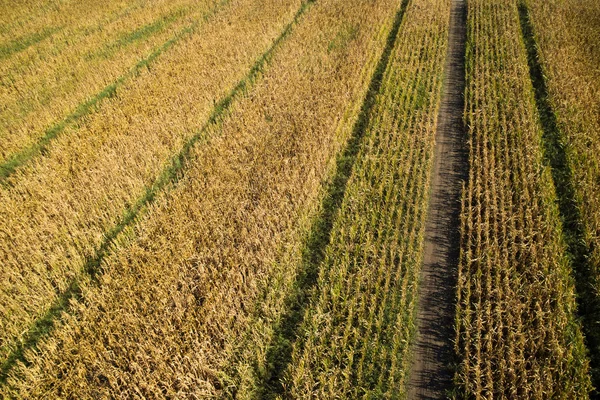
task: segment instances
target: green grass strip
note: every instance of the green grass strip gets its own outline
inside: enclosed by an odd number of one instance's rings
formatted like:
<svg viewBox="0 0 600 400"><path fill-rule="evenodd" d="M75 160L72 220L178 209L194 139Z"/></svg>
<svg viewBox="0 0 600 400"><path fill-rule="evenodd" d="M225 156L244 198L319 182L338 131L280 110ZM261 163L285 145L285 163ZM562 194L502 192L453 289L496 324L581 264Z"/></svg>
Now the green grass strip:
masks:
<svg viewBox="0 0 600 400"><path fill-rule="evenodd" d="M7 58L14 54L25 50L31 46L36 44L48 38L54 34L62 29L62 27L57 27L55 28L47 28L39 32L23 37L16 39L4 45L0 45L0 60Z"/></svg>
<svg viewBox="0 0 600 400"><path fill-rule="evenodd" d="M231 104L250 89L260 76L265 67L273 57L275 52L280 45L290 34L295 26L315 0L306 0L300 7L293 18L274 41L266 52L259 57L243 79L239 81L233 89L215 105L209 117L201 129L185 142L180 151L173 156L151 186L146 188L142 196L129 208L124 213L120 222L105 233L103 241L93 257L87 260L82 269L82 274L73 280L66 291L59 294L57 298L45 313L33 323L22 339L12 344L10 354L0 367L0 385L6 384L9 372L20 362L28 365L25 355L26 350L35 348L40 340L52 332L62 312L70 312L69 304L72 299L79 300L83 299L81 288L84 278L90 278L96 285L102 273L101 262L110 253L112 245L120 233L135 223L138 218L149 205L154 202L159 193L169 185L174 184L183 176L188 162L192 156L191 152L195 144L207 136L209 127L222 122L227 115Z"/></svg>
<svg viewBox="0 0 600 400"><path fill-rule="evenodd" d="M136 63L129 71L115 80L91 98L78 105L73 112L64 119L47 129L42 137L37 140L34 144L11 155L0 166L0 183L2 183L19 168L38 155L46 155L49 144L65 130L69 126L96 109L103 100L114 96L118 87L128 80L137 77L144 68L148 68L158 57L167 51L182 39L190 35L204 22L205 22L217 13L220 9L232 0L222 0L206 13L197 21L191 25L184 28L173 37L161 45L145 58Z"/></svg>

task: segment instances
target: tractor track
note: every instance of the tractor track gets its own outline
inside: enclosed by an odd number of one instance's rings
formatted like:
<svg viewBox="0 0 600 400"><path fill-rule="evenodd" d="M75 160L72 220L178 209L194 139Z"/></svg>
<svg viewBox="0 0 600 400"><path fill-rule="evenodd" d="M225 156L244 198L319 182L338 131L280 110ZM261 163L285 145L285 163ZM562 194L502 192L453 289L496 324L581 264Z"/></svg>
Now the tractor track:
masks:
<svg viewBox="0 0 600 400"><path fill-rule="evenodd" d="M435 399L446 398L452 386L454 355L452 341L454 337L455 291L458 259L460 248L460 219L462 187L468 176L468 153L466 149L465 128L463 119L465 78L466 12L465 0L452 0L447 54L441 104L438 114L430 194L430 200L425 228L425 241L415 325L417 329L412 355L413 359L408 382L408 399Z"/></svg>

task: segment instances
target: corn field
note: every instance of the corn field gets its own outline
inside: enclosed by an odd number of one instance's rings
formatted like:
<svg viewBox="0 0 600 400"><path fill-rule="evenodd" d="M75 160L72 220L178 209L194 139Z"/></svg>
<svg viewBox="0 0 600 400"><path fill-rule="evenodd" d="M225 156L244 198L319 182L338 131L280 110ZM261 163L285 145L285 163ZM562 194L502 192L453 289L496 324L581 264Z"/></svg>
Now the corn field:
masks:
<svg viewBox="0 0 600 400"><path fill-rule="evenodd" d="M594 0L148 0L94 2L89 0L0 1L0 398L14 399L176 398L181 399L398 399L427 397L417 387L428 386L436 398L501 399L594 399L600 368L600 256L599 169L600 7ZM451 246L457 257L433 266L453 296L442 322L426 315L423 304L433 298L426 287L428 251L439 252L442 246ZM455 361L425 377L416 373L429 356L417 343L444 321L453 333L442 339ZM449 156L442 127L450 115L463 124L451 128L465 147L464 179L450 184L439 167ZM446 202L456 205L456 220L442 243L430 242L439 182L455 186ZM458 24L467 30L466 39L453 36ZM464 69L464 82L448 78Z"/></svg>
<svg viewBox="0 0 600 400"><path fill-rule="evenodd" d="M465 186L463 199L461 259L459 265L456 329L456 349L462 360L456 374L458 385L465 394L477 398L544 398L561 397L584 398L590 388L587 360L580 325L575 316L575 297L574 284L568 262L549 168L543 162L542 136L527 66L526 49L521 38L517 3L509 1L494 3L474 0L469 3L466 69L465 115L470 153L469 183Z"/></svg>
<svg viewBox="0 0 600 400"><path fill-rule="evenodd" d="M571 259L576 278L580 309L593 370L593 382L597 390L600 385L600 216L598 209L600 202L598 147L600 127L600 72L600 50L597 39L600 35L600 6L597 2L551 1L547 2L529 1L524 6L529 17L538 51L536 55L540 66L540 76L547 81L540 96L546 110L542 120L548 127L548 135L553 145L547 151L550 164L555 165L555 183L563 216L563 223Z"/></svg>

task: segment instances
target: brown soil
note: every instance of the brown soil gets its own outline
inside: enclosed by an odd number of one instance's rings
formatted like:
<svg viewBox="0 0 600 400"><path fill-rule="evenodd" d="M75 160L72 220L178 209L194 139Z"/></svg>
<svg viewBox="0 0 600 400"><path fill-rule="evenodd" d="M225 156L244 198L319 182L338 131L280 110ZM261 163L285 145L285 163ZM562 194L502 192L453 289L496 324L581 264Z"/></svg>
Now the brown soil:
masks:
<svg viewBox="0 0 600 400"><path fill-rule="evenodd" d="M459 219L462 186L468 175L468 159L465 142L465 129L463 120L465 75L466 9L465 0L452 0L449 35L449 45L445 68L445 77L438 119L431 186L430 202L425 230L424 261L421 273L416 323L417 334L413 350L413 362L408 382L408 399L445 399L452 385L454 355L453 351L456 277L460 243Z"/></svg>

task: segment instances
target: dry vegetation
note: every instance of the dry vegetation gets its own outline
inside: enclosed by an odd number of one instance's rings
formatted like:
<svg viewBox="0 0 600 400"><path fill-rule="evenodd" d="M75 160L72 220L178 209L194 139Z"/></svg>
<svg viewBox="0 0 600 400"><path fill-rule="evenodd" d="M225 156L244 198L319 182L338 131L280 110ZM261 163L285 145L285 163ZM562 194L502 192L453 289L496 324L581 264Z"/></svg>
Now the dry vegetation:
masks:
<svg viewBox="0 0 600 400"><path fill-rule="evenodd" d="M423 257L424 232L448 35L451 0L148 0L99 2L88 0L0 1L0 398L402 398L410 368L417 288ZM600 292L600 137L600 3L590 0L469 0L464 122L468 132L469 180L463 188L456 314L456 398L588 398L591 388L586 343L591 349L592 367L598 366Z"/></svg>
<svg viewBox="0 0 600 400"><path fill-rule="evenodd" d="M568 242L578 280L578 294L582 297L579 303L594 369L594 385L600 387L600 157L600 31L600 3L596 1L551 0L547 1L531 0L527 2L541 65L546 82L547 96L549 112L556 115L543 116L555 125L556 131L548 134L556 136L547 140L556 141L558 148L549 151L555 159L555 183L561 199L561 208Z"/></svg>
<svg viewBox="0 0 600 400"><path fill-rule="evenodd" d="M174 48L135 81L128 83L96 112L55 140L47 156L37 158L8 179L9 184L0 188L0 220L4 221L0 235L0 315L3 328L0 332L0 343L2 360L35 319L42 315L71 284L94 256L111 230L123 220L127 208L132 208L157 179L174 154L205 124L218 99L226 96L292 18L299 4L298 0L272 2L268 0L254 1L234 1L219 14L199 28L197 32Z"/></svg>
<svg viewBox="0 0 600 400"><path fill-rule="evenodd" d="M466 106L465 117L469 132L470 160L470 181L465 189L463 201L461 258L459 267L456 350L461 357L457 378L461 395L471 398L586 398L590 388L587 359L579 324L575 317L575 298L570 266L567 259L550 171L543 163L542 134L536 113L533 89L530 81L525 47L521 39L517 1L490 2L483 0L471 0L469 4L468 25Z"/></svg>
<svg viewBox="0 0 600 400"><path fill-rule="evenodd" d="M99 285L82 283L84 296L52 336L39 345L39 351L26 354L31 366L14 369L2 393L24 397L75 395L79 397L115 396L186 397L237 393L238 397L256 397L253 376L242 369L230 374L227 370L240 338L249 333L256 304L279 260L292 280L307 223L320 200L322 183L332 171L335 157L348 138L399 4L391 0L360 0L351 3L343 0L323 0L310 5L288 38L283 41L256 86L238 101L227 120L209 128L207 142L195 147L184 176L170 194L162 198L138 226L120 239L115 253L103 262ZM251 17L244 14L244 1L235 6L235 31L248 34L249 29L240 29L240 25L277 20L275 15L259 16L279 2L268 1ZM153 71L154 93L165 85L166 76ZM86 189L80 202L90 204L89 195L97 185L77 184ZM130 165L117 165L127 172L149 157L142 154ZM142 134L124 148L146 148ZM172 136L179 130L165 122ZM215 59L214 69L227 63ZM232 41L232 31L222 35ZM282 312L273 307L265 313ZM260 342L255 343L256 351L261 351ZM114 186L107 193L119 192ZM62 262L73 266L73 259ZM223 23L214 27L225 29Z"/></svg>
<svg viewBox="0 0 600 400"><path fill-rule="evenodd" d="M444 61L446 54L450 2L446 0L414 0L409 4L366 131L364 147L359 153L320 271L314 303L308 308L307 315L290 367L287 384L290 397L299 399L318 398L400 398L405 395L405 378L410 365L410 346L414 331L414 306L422 258L425 218L427 207L437 109L439 105Z"/></svg>
<svg viewBox="0 0 600 400"><path fill-rule="evenodd" d="M112 85L120 85L123 80L135 77L141 60L154 58L154 53L161 52L164 45L188 29L192 22L220 5L214 0L204 0L198 3L189 0L167 1L162 0L142 5L132 6L124 10L119 9L107 15L98 15L84 6L66 11L70 18L82 22L64 26L64 13L50 14L55 20L42 19L48 30L56 30L52 37L14 53L0 63L0 102L3 106L0 110L0 169L5 169L5 164L43 138L51 137L64 130L66 124L71 124L81 115L85 115L101 99L115 94ZM11 46L15 47L29 39L21 38Z"/></svg>
<svg viewBox="0 0 600 400"><path fill-rule="evenodd" d="M0 42L3 49L11 52L23 50L24 46L30 46L48 38L56 29L70 28L76 26L93 26L99 21L112 19L148 3L148 0L137 0L129 3L121 2L112 2L104 4L90 0L75 1L71 0L62 1L46 0L0 0L0 7L3 11L0 15ZM15 48L10 46L19 43ZM8 52L2 52L4 57ZM87 18L81 18L83 14Z"/></svg>

